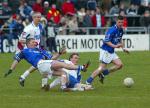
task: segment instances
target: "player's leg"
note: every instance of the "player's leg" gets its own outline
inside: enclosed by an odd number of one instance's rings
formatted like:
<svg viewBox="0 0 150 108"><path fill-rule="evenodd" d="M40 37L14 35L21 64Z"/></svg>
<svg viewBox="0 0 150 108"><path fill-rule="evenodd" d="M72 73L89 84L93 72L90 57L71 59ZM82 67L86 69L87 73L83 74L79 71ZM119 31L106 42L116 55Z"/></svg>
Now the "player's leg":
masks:
<svg viewBox="0 0 150 108"><path fill-rule="evenodd" d="M49 87L51 88L49 89L53 88L58 85L61 84L61 77L57 77L54 81L50 83Z"/></svg>
<svg viewBox="0 0 150 108"><path fill-rule="evenodd" d="M103 69L104 71L107 65L108 64L112 61L111 54L110 53L106 51L101 49L100 51L99 60L101 63L99 66L91 75L87 80L86 82L87 84L91 84L96 76L98 76L101 72L102 74Z"/></svg>
<svg viewBox="0 0 150 108"><path fill-rule="evenodd" d="M119 58L116 53L112 54L112 63L115 64L108 69L103 70L103 71L100 75L99 73L100 81L103 83L104 76L108 75L110 75L108 74L116 71L122 68L123 67L123 63L122 62Z"/></svg>
<svg viewBox="0 0 150 108"><path fill-rule="evenodd" d="M84 71L88 68L89 64L86 64L82 66L78 66L70 64L67 64L63 62L61 62L54 60L51 65L51 67L53 70L57 69L55 70L63 68L70 70L78 70L79 69Z"/></svg>
<svg viewBox="0 0 150 108"><path fill-rule="evenodd" d="M60 82L61 86L61 89L64 90L67 88L66 85L66 84L68 81L67 75L65 71L62 69L56 69L53 71L53 75L57 76L60 75L60 80L61 84Z"/></svg>
<svg viewBox="0 0 150 108"><path fill-rule="evenodd" d="M61 62L54 60L56 61L53 61L51 68L55 70L62 69L60 68L65 68L71 70L76 70L80 67L78 66L69 64L63 63L65 62Z"/></svg>
<svg viewBox="0 0 150 108"><path fill-rule="evenodd" d="M116 71L122 68L123 67L123 63L122 62L119 58L114 60L111 62L115 65L111 67L110 66L109 72L111 73Z"/></svg>
<svg viewBox="0 0 150 108"><path fill-rule="evenodd" d="M80 91L91 90L95 89L92 87L92 85L83 84L79 83L78 82L75 86L79 92Z"/></svg>
<svg viewBox="0 0 150 108"><path fill-rule="evenodd" d="M98 76L101 72L102 74L102 71L106 68L107 64L103 63L102 62L99 66L91 75L86 81L86 84L91 84L97 75Z"/></svg>
<svg viewBox="0 0 150 108"><path fill-rule="evenodd" d="M27 70L20 76L19 81L20 85L24 87L24 83L27 76L31 73L35 71L36 69L36 68L32 66Z"/></svg>

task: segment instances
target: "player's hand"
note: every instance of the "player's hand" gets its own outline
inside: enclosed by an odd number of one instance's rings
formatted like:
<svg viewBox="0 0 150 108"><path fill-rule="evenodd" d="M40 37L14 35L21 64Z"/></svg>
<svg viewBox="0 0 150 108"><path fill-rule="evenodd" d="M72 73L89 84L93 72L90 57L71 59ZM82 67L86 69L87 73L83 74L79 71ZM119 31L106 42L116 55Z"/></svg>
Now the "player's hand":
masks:
<svg viewBox="0 0 150 108"><path fill-rule="evenodd" d="M88 62L84 64L83 67L82 71L85 72L86 72L88 67L89 67L91 63L90 61L91 60L87 61Z"/></svg>
<svg viewBox="0 0 150 108"><path fill-rule="evenodd" d="M7 71L4 75L4 77L6 77L13 72L11 71L13 70L9 69L8 72Z"/></svg>
<svg viewBox="0 0 150 108"><path fill-rule="evenodd" d="M59 47L59 54L61 55L66 53L66 46L63 45L60 49Z"/></svg>
<svg viewBox="0 0 150 108"><path fill-rule="evenodd" d="M123 51L128 54L130 53L127 49L123 48Z"/></svg>

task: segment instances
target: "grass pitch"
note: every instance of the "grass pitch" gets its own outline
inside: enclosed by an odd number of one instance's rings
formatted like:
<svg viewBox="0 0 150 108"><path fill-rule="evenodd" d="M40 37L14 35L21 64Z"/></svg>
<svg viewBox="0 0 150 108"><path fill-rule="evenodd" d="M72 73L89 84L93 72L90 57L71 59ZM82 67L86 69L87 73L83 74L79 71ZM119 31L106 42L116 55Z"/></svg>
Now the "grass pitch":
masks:
<svg viewBox="0 0 150 108"><path fill-rule="evenodd" d="M93 86L96 88L92 91L78 92L63 92L59 90L59 87L57 87L48 92L43 91L40 89L41 79L39 72L35 72L29 75L29 76L26 80L24 88L19 85L18 80L19 76L30 66L26 61L22 61L17 67L15 71L11 75L6 78L3 77L4 73L9 69L9 67L13 60L12 59L13 54L0 54L0 108L149 108L150 104L150 52L148 51L142 52L133 52L129 55L119 52L118 54L122 60L124 64L123 69L106 77L103 86L98 80L98 78L94 80ZM80 63L82 64L86 62L86 61L90 59L92 63L87 73L82 73L83 77L83 83L91 73L98 65L98 59L99 53L80 53ZM134 86L130 88L127 88L122 84L125 77L132 77L135 82ZM61 57L67 59L68 55Z"/></svg>

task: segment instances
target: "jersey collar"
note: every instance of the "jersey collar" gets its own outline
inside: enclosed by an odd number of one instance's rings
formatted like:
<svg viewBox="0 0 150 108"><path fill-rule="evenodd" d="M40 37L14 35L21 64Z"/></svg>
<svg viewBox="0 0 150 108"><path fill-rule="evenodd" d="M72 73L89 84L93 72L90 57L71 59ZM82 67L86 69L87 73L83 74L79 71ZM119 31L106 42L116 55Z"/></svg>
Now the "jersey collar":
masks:
<svg viewBox="0 0 150 108"><path fill-rule="evenodd" d="M36 26L32 20L32 25L35 27L38 27L39 25L39 24Z"/></svg>

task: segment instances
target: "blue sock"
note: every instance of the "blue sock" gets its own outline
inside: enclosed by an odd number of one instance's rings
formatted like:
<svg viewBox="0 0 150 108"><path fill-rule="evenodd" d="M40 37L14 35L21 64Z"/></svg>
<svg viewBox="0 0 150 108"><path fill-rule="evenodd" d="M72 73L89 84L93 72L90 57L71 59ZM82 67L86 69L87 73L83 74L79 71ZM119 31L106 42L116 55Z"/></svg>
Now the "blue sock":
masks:
<svg viewBox="0 0 150 108"><path fill-rule="evenodd" d="M104 76L109 74L109 70L108 69L104 69L106 70L102 70L104 71L102 72Z"/></svg>
<svg viewBox="0 0 150 108"><path fill-rule="evenodd" d="M92 77L89 77L86 82L90 84L92 83L93 79Z"/></svg>

